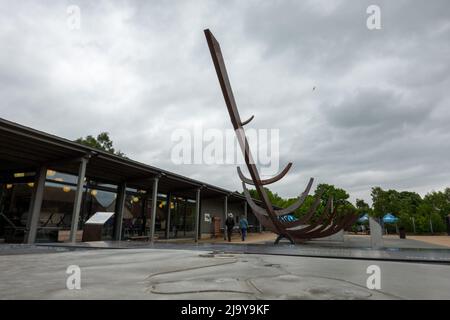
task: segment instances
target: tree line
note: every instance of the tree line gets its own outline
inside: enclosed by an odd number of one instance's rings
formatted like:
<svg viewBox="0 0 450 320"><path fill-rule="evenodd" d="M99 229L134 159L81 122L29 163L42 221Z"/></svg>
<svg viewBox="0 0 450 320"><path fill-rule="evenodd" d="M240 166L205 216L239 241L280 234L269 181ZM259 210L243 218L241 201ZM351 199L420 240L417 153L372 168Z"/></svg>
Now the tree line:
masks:
<svg viewBox="0 0 450 320"><path fill-rule="evenodd" d="M351 213L355 213L361 216L365 214L377 218L382 218L385 214L390 213L398 218L397 227L403 227L407 232L424 233L440 233L446 231L446 218L450 213L450 188L447 188L443 191L432 191L421 197L418 193L409 191L385 190L379 187L373 187L371 192L372 202L372 207L362 199L356 199L355 204L350 202L348 192L341 188L328 184L319 184L316 189L313 195L308 195L303 205L292 214L298 218L305 214L314 201L315 197L322 193L321 198L321 202L316 214L318 216L322 213L329 197L333 195L333 204L337 209L339 215ZM265 187L269 198L273 205L284 208L295 202L297 198L284 198ZM251 189L250 193L254 198L258 199L259 197L255 189ZM396 226L386 226L394 229Z"/></svg>

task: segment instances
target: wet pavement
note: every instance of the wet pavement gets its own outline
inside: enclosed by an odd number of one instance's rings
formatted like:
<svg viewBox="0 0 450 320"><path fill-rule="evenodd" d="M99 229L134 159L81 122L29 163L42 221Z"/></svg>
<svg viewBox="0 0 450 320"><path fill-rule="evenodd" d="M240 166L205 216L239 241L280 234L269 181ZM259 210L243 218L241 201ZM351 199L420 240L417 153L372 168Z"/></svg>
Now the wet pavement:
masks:
<svg viewBox="0 0 450 320"><path fill-rule="evenodd" d="M34 245L0 244L0 299L450 299L450 249L440 246L409 239L388 238L384 240L385 249L379 250L369 249L370 239L362 237L346 236L345 242L312 241L299 245L292 245L286 242L275 245L271 242L255 244L229 243L157 242L107 241L95 242L38 244ZM81 290L68 290L66 284L68 277L67 268L72 265L79 266L81 273ZM367 287L369 265L380 269L381 288L373 290Z"/></svg>
<svg viewBox="0 0 450 320"><path fill-rule="evenodd" d="M366 238L359 238L350 236L345 238L345 242L310 241L304 244L298 245L292 245L286 242L275 245L271 242L259 244L207 243L196 243L156 242L153 244L149 242L125 241L108 241L77 243L76 244L64 243L38 244L38 246L43 247L74 249L151 249L213 251L217 252L241 254L258 254L311 257L370 260L402 261L417 262L439 263L450 264L450 249L446 247L430 244L419 241L407 239L394 239L390 238L384 239L385 248L378 250L374 250L369 248L370 239Z"/></svg>
<svg viewBox="0 0 450 320"><path fill-rule="evenodd" d="M0 246L0 256L9 255L35 254L44 253L54 253L71 251L80 250L86 250L86 248L82 248L55 246L41 246L29 244L6 244L2 243Z"/></svg>
<svg viewBox="0 0 450 320"><path fill-rule="evenodd" d="M82 250L45 253L4 255L0 257L0 299L450 299L450 265L383 261L315 258L296 256L282 256L276 255L215 253L205 250L184 250L176 249L134 249ZM69 266L79 266L81 290L71 290L67 288L67 281L72 274L67 272ZM366 286L370 277L369 266L379 268L380 287L375 289Z"/></svg>

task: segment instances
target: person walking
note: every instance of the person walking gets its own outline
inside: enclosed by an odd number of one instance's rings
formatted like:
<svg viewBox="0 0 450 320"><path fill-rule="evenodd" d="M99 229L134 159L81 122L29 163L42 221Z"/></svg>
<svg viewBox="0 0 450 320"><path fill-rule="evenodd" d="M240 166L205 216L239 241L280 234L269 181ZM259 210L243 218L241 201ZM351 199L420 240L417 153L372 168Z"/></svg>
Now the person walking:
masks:
<svg viewBox="0 0 450 320"><path fill-rule="evenodd" d="M232 213L228 213L228 216L225 222L227 230L228 243L229 242L231 242L231 237L233 229L235 225L234 218Z"/></svg>
<svg viewBox="0 0 450 320"><path fill-rule="evenodd" d="M248 222L245 216L243 215L240 216L239 225L241 232L242 241L246 241L245 240L247 233L248 226Z"/></svg>

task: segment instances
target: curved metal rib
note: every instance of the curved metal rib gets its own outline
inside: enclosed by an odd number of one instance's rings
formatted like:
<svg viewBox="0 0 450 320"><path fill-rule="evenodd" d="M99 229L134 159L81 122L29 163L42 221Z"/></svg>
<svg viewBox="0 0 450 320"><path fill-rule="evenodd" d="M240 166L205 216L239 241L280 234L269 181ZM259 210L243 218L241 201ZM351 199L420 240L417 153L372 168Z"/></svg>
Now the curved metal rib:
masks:
<svg viewBox="0 0 450 320"><path fill-rule="evenodd" d="M319 205L321 200L321 196L323 195L324 191L320 191L316 198L314 203L309 209L306 215L300 219L296 221L288 222L279 222L285 229L290 228L297 227L303 225L308 221L309 221L316 211ZM244 195L251 209L257 214L261 216L268 217L268 215L265 209L257 205L253 200L244 182L241 184L243 185ZM326 211L330 209L329 208L324 210Z"/></svg>
<svg viewBox="0 0 450 320"><path fill-rule="evenodd" d="M291 161L283 170L274 177L269 179L262 180L261 179L259 183L262 185L266 185L274 183L283 178L290 169L292 165ZM244 182L248 184L255 185L255 184L252 179L250 179L244 176L239 166L238 165L237 170L238 174L242 182Z"/></svg>
<svg viewBox="0 0 450 320"><path fill-rule="evenodd" d="M295 227L285 229L289 232L291 232L294 237L300 238L309 238L309 234L310 234L319 230L319 231L325 228L329 225L329 222L324 222L327 218L327 215L322 215L316 222L312 223L309 225L303 226L303 228L295 228ZM332 216L332 214L328 218L331 222Z"/></svg>
<svg viewBox="0 0 450 320"><path fill-rule="evenodd" d="M314 180L313 178L310 178L310 180L307 186L304 191L300 196L297 201L288 207L283 209L277 210L275 210L275 212L279 217L279 215L283 215L291 213L298 209L303 203L308 195Z"/></svg>
<svg viewBox="0 0 450 320"><path fill-rule="evenodd" d="M323 231L319 234L315 234L307 235L308 238L303 237L305 236L300 236L302 239L318 238L330 236L340 231L353 224L357 220L358 216L350 215L348 215L341 218L340 221L334 224L329 228Z"/></svg>
<svg viewBox="0 0 450 320"><path fill-rule="evenodd" d="M254 119L254 115L253 114L250 118L243 122L241 122L241 126L244 126L249 123Z"/></svg>
<svg viewBox="0 0 450 320"><path fill-rule="evenodd" d="M308 239L315 238L320 235L324 232L335 228L335 224L333 221L336 216L337 212L337 209L335 208L325 223L323 223L317 228L316 228L305 234L305 238L306 237L310 238Z"/></svg>
<svg viewBox="0 0 450 320"><path fill-rule="evenodd" d="M322 214L316 222L310 225L300 229L289 228L288 231L293 232L297 233L299 235L313 230L324 223L324 221L328 218L328 213L331 209L332 201L331 197L330 197L327 202L326 206Z"/></svg>
<svg viewBox="0 0 450 320"><path fill-rule="evenodd" d="M244 195L245 196L248 203L252 210L260 215L265 216L267 216L267 212L261 207L256 204L253 200L247 188L246 187L245 183L242 183L243 187Z"/></svg>
<svg viewBox="0 0 450 320"><path fill-rule="evenodd" d="M287 222L283 223L284 228L290 228L301 225L307 224L307 222L311 220L312 217L316 211L321 202L321 198L325 190L321 190L317 195L313 204L309 209L307 213L297 221Z"/></svg>
<svg viewBox="0 0 450 320"><path fill-rule="evenodd" d="M326 190L321 190L317 195L315 201L305 216L299 219L303 224L310 220L316 211L321 202L321 198L325 191Z"/></svg>

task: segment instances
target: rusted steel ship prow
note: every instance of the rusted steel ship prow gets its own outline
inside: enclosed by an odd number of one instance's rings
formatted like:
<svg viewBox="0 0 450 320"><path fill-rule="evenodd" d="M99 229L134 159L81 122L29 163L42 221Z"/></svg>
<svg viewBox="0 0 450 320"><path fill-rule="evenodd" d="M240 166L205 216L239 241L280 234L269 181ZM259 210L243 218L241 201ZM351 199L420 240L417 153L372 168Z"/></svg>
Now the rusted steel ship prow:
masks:
<svg viewBox="0 0 450 320"><path fill-rule="evenodd" d="M227 108L238 142L243 154L250 178L246 177L238 166L237 172L242 182L245 197L250 207L262 226L278 235L277 244L284 237L292 243L300 243L309 239L326 237L334 234L352 225L358 217L353 214L337 215L337 207L333 207L333 198L329 198L324 209L318 218L315 218L321 199L322 193L318 194L313 204L305 215L296 221L283 221L278 217L293 213L303 205L311 189L314 179L311 178L305 189L294 203L286 208L275 210L264 187L280 180L286 175L293 164L289 163L282 171L273 178L262 180L253 159L245 132L244 127L254 119L253 115L243 122L241 120L228 76L220 45L208 28L204 31ZM253 201L245 184L254 185L263 206L259 206Z"/></svg>

